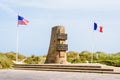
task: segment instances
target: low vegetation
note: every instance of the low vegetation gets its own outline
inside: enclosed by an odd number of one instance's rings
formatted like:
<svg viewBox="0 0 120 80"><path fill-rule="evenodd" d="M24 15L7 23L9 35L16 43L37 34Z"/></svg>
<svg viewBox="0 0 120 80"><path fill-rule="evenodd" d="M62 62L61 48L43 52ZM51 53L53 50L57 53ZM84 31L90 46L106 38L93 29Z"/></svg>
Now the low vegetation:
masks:
<svg viewBox="0 0 120 80"><path fill-rule="evenodd" d="M28 64L43 64L45 62L46 56L37 56L33 55L31 56L26 58L25 63Z"/></svg>
<svg viewBox="0 0 120 80"><path fill-rule="evenodd" d="M0 68L11 68L13 64L13 62L6 56L2 53L0 53Z"/></svg>
<svg viewBox="0 0 120 80"><path fill-rule="evenodd" d="M113 66L120 67L120 52L112 54L108 53L110 54L102 52L100 52L92 53L87 51L79 52L75 52L71 51L67 53L67 61L73 63L92 63L90 62L95 63L99 63L108 65Z"/></svg>
<svg viewBox="0 0 120 80"><path fill-rule="evenodd" d="M10 60L14 60L15 62L16 58L16 53L14 52L8 52L3 55L6 55ZM26 58L27 57L21 54L18 54L18 60L20 61Z"/></svg>
<svg viewBox="0 0 120 80"><path fill-rule="evenodd" d="M120 67L120 52L111 54L110 53L98 52L92 53L88 51L77 52L73 51L69 51L68 53L67 51L67 61L73 64L80 63L92 63L90 62L95 63L99 63L108 65L113 66ZM13 65L16 59L16 54L15 52L11 52L3 53L1 51L0 56L0 68L11 68ZM45 62L46 56L47 55L41 56L32 55L28 57L27 57L21 54L18 54L18 61L23 63L26 64L43 64Z"/></svg>

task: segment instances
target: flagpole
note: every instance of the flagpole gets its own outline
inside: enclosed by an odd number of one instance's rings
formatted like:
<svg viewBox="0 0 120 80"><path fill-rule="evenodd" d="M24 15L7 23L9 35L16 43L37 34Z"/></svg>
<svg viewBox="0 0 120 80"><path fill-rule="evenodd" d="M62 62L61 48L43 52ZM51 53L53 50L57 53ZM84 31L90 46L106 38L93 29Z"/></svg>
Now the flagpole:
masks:
<svg viewBox="0 0 120 80"><path fill-rule="evenodd" d="M93 35L92 40L93 44L92 42L92 48L91 59L91 63L93 63L94 54L95 42L95 35L93 30Z"/></svg>
<svg viewBox="0 0 120 80"><path fill-rule="evenodd" d="M19 34L18 29L18 25L17 23L16 32L16 64L18 62L18 58L19 50Z"/></svg>
<svg viewBox="0 0 120 80"><path fill-rule="evenodd" d="M91 63L93 63L94 55L95 42L95 32L93 32L97 29L97 25L98 24L94 23L94 29L92 33L92 48L91 59Z"/></svg>
<svg viewBox="0 0 120 80"><path fill-rule="evenodd" d="M19 49L19 34L18 30L19 24L17 22L16 31L16 63L18 63L18 59ZM19 16L19 12L18 15L16 16ZM17 21L18 21L18 20L17 19Z"/></svg>

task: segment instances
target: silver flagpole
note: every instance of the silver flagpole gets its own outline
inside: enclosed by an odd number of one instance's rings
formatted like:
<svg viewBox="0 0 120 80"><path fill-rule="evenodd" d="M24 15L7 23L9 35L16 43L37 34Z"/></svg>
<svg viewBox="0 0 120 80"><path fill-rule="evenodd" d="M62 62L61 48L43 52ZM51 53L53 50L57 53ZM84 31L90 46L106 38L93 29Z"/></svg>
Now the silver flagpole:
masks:
<svg viewBox="0 0 120 80"><path fill-rule="evenodd" d="M94 55L95 43L95 30L93 30L92 35L92 48L91 59L91 63L93 63Z"/></svg>
<svg viewBox="0 0 120 80"><path fill-rule="evenodd" d="M19 48L19 35L18 30L18 26L17 24L16 33L17 33L16 38L16 64L18 62L18 58Z"/></svg>
<svg viewBox="0 0 120 80"><path fill-rule="evenodd" d="M94 50L95 44L94 45L95 41L95 35L93 30L93 33L92 42L93 40L92 44L92 48L91 59L91 63L93 63L94 54Z"/></svg>

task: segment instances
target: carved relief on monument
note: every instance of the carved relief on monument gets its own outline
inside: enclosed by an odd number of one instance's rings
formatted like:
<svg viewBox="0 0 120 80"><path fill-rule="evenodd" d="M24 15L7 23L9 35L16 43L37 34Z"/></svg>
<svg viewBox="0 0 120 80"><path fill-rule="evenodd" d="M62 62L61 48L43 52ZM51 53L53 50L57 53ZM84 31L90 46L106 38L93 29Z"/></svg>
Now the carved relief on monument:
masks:
<svg viewBox="0 0 120 80"><path fill-rule="evenodd" d="M57 50L60 51L67 51L68 49L68 45L66 44L57 44Z"/></svg>
<svg viewBox="0 0 120 80"><path fill-rule="evenodd" d="M67 34L61 33L62 34L57 34L57 39L60 40L67 40Z"/></svg>

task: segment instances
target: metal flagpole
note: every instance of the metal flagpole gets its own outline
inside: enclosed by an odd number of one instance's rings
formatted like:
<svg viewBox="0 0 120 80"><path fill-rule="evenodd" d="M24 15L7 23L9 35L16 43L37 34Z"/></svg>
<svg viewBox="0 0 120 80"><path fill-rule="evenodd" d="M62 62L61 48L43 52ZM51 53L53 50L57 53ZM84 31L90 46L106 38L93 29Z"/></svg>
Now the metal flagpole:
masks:
<svg viewBox="0 0 120 80"><path fill-rule="evenodd" d="M94 55L95 44L95 40L96 36L95 35L95 30L98 28L95 26L95 22L94 24L94 29L92 33L92 48L91 59L91 63L93 63ZM96 28L95 29L95 27L96 27Z"/></svg>
<svg viewBox="0 0 120 80"><path fill-rule="evenodd" d="M16 64L18 62L18 58L19 50L19 34L18 30L19 24L17 22L16 31ZM19 16L19 13L18 14Z"/></svg>
<svg viewBox="0 0 120 80"><path fill-rule="evenodd" d="M18 28L18 24L16 28L16 34L17 32L16 37L16 64L18 62L18 58L19 48L19 37Z"/></svg>
<svg viewBox="0 0 120 80"><path fill-rule="evenodd" d="M94 45L95 41L95 35L93 31L92 43L92 48L91 59L91 63L93 63L94 54L94 50L95 44Z"/></svg>

